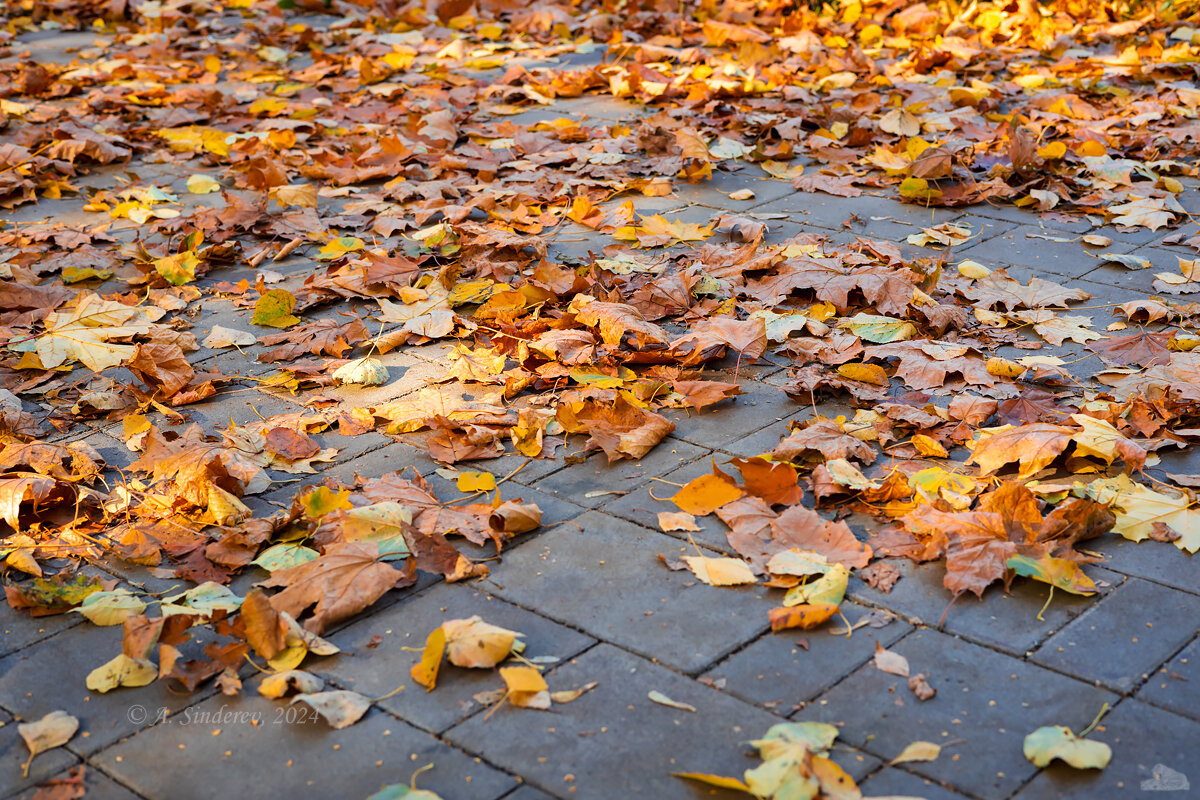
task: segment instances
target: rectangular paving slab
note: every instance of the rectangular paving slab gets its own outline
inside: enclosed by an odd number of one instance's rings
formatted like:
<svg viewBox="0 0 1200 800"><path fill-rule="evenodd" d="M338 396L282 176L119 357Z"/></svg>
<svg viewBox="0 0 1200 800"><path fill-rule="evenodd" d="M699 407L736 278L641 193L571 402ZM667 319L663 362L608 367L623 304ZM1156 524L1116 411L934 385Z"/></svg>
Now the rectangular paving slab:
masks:
<svg viewBox="0 0 1200 800"><path fill-rule="evenodd" d="M29 751L19 734L17 726L19 722L40 719L41 715L25 720L17 720L0 710L0 797L22 791L50 778L77 762L77 758L67 749L57 748L41 754L30 764L28 775L23 775L23 767L29 756Z"/></svg>
<svg viewBox="0 0 1200 800"><path fill-rule="evenodd" d="M704 677L714 681L724 680L724 690L745 700L766 706L777 713L788 714L800 708L871 658L877 641L886 647L913 629L909 624L894 620L881 628L866 626L855 629L848 638L844 633L846 626L835 618L835 622L814 631L787 630L776 633L769 632L708 671ZM853 625L871 613L868 608L845 602L840 609Z"/></svg>
<svg viewBox="0 0 1200 800"><path fill-rule="evenodd" d="M1007 594L999 584L988 589L981 600L969 594L957 598L943 586L945 566L942 562L915 564L907 559L890 559L902 575L888 594L855 579L851 582L850 596L863 603L884 608L983 644L1022 656L1096 603L1096 598L1056 592L1047 606L1050 586L1031 580L1017 578ZM1122 577L1093 567L1086 570L1097 579L1119 584Z"/></svg>
<svg viewBox="0 0 1200 800"><path fill-rule="evenodd" d="M738 777L761 762L746 755L745 741L758 737L782 719L610 645L601 645L549 673L547 680L552 690L576 687L595 680L597 687L571 703L555 706L554 713L511 708L501 709L486 721L481 713L446 732L447 740L523 777L535 786L559 797L602 800L617 798L738 798L746 795L703 788L671 776L671 772L706 772ZM878 762L859 753L841 752L836 760L855 778L865 775ZM647 698L652 690L697 709L693 712L661 705Z"/></svg>
<svg viewBox="0 0 1200 800"><path fill-rule="evenodd" d="M842 738L882 758L892 759L914 740L932 741L946 748L935 762L908 764L912 771L977 797L1000 798L1008 796L1034 774L1035 768L1023 757L1022 744L1024 735L1044 725L1059 724L1078 730L1086 726L1106 701L1114 701L1114 695L1012 657L927 628L910 634L890 649L907 659L913 674L924 673L937 694L930 700L920 702L901 677L878 670L872 662L865 665L798 714L797 719L829 722L842 725Z"/></svg>
<svg viewBox="0 0 1200 800"><path fill-rule="evenodd" d="M1102 770L1090 769L1078 770L1056 761L1040 772L1032 782L1015 796L1015 800L1091 800L1095 798L1140 797L1184 798L1193 796L1200 773L1196 765L1196 746L1200 739L1200 724L1133 700L1123 700L1087 738L1108 743L1112 750L1112 761Z"/></svg>
<svg viewBox="0 0 1200 800"><path fill-rule="evenodd" d="M1190 639L1200 627L1200 597L1138 579L1129 579L1095 607L1045 642L1033 656L1032 660L1124 692L1133 690Z"/></svg>
<svg viewBox="0 0 1200 800"><path fill-rule="evenodd" d="M311 670L345 687L376 698L404 686L403 690L379 702L381 706L416 726L439 733L479 708L472 695L504 687L495 669L466 669L443 661L435 690L428 692L410 678L410 668L420 660L426 636L445 621L480 616L486 622L525 634L523 658L554 657L565 660L594 644L594 639L526 610L489 595L487 582L479 582L475 587L442 583L411 599L360 621L330 637L344 652L312 664Z"/></svg>
<svg viewBox="0 0 1200 800"><path fill-rule="evenodd" d="M1137 694L1137 698L1200 721L1200 639L1196 639L1183 649L1151 676Z"/></svg>
<svg viewBox="0 0 1200 800"><path fill-rule="evenodd" d="M680 557L680 541L592 510L574 520L551 530L506 556L490 575L497 595L603 639L630 649L685 672L697 672L768 628L767 612L779 599L760 587L720 588L700 584L690 571L670 572L656 557L661 553L671 560ZM689 547L684 554L696 554Z"/></svg>
<svg viewBox="0 0 1200 800"><path fill-rule="evenodd" d="M84 683L88 674L122 652L122 627L97 627L89 623L64 632L0 659L0 706L25 720L35 720L54 710L64 710L79 719L80 728L70 747L86 755L150 725L161 708L176 712L200 700L211 690L206 688L194 695L169 686L167 682L157 681L145 687L117 689L104 694L90 691ZM199 657L201 650L190 643L182 648L187 658Z"/></svg>
<svg viewBox="0 0 1200 800"><path fill-rule="evenodd" d="M363 798L392 783L408 784L413 772L429 763L435 767L419 776L418 786L448 797L494 800L514 788L515 780L382 711L372 708L360 721L342 730L334 730L302 705L289 706L286 700L272 701L258 695L253 681L238 698L217 696L105 751L94 759L98 766L149 800L208 800L215 797L265 796L320 800L332 797Z"/></svg>

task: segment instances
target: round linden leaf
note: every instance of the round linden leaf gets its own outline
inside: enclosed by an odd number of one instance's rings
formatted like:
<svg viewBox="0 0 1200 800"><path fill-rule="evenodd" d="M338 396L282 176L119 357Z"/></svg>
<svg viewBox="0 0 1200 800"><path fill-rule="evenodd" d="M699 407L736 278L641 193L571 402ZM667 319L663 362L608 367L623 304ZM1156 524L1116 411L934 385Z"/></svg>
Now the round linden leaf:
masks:
<svg viewBox="0 0 1200 800"><path fill-rule="evenodd" d="M82 615L97 626L110 626L122 624L125 619L141 614L147 606L144 602L124 589L118 589L113 591L101 591L93 593L84 599L83 603L73 611Z"/></svg>
<svg viewBox="0 0 1200 800"><path fill-rule="evenodd" d="M103 665L93 670L86 678L86 685L89 690L105 693L121 686L136 687L148 685L158 677L158 670L152 662L144 659L135 659L123 653Z"/></svg>
<svg viewBox="0 0 1200 800"><path fill-rule="evenodd" d="M1102 742L1077 738L1069 728L1058 726L1045 726L1026 736L1024 743L1024 755L1032 763L1039 768L1047 766L1056 758L1077 769L1104 769L1111 759L1111 748Z"/></svg>
<svg viewBox="0 0 1200 800"><path fill-rule="evenodd" d="M369 386L385 384L389 379L389 373L386 367L378 359L371 357L365 357L348 362L333 372L333 377L345 384L355 384Z"/></svg>
<svg viewBox="0 0 1200 800"><path fill-rule="evenodd" d="M207 194L216 192L220 190L221 186L218 182L208 176L201 174L193 174L187 179L186 186L189 193L196 194Z"/></svg>

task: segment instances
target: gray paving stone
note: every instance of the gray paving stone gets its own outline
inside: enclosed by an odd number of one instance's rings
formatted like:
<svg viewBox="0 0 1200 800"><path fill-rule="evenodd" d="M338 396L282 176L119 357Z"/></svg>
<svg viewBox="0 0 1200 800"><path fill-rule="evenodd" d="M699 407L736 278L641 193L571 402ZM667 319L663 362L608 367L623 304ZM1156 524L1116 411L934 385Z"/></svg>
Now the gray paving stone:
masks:
<svg viewBox="0 0 1200 800"><path fill-rule="evenodd" d="M1000 584L989 587L981 601L973 595L964 595L955 600L953 594L944 588L945 565L941 561L918 565L906 559L891 559L903 576L887 595L853 578L849 595L858 602L884 608L982 644L1022 656L1062 628L1071 620L1095 604L1097 599L1057 592L1038 620L1039 613L1045 605L1051 587L1033 580L1016 579L1007 595ZM1086 569L1096 580L1119 584L1121 577L1093 567Z"/></svg>
<svg viewBox="0 0 1200 800"><path fill-rule="evenodd" d="M1112 287L1124 302L1146 296L1163 296L1164 294L1153 287L1155 273L1162 272L1180 274L1176 254L1170 253L1168 258L1161 255L1161 251L1151 254L1135 250L1135 254L1151 259L1153 266L1140 270L1130 270L1117 264L1100 264L1082 276L1086 280L1091 283L1098 283ZM1195 299L1194 295L1166 295L1171 299L1184 302Z"/></svg>
<svg viewBox="0 0 1200 800"><path fill-rule="evenodd" d="M88 764L84 769L83 780L87 800L137 800L137 796L127 788L113 780L103 773ZM70 777L69 771L65 770L60 773L41 780L42 784L51 780L61 780ZM21 800L33 800L37 792L34 787L19 793Z"/></svg>
<svg viewBox="0 0 1200 800"><path fill-rule="evenodd" d="M527 785L522 785L510 794L505 796L504 800L554 800L553 796Z"/></svg>
<svg viewBox="0 0 1200 800"><path fill-rule="evenodd" d="M808 223L832 230L842 230L844 222L854 216L868 224L872 217L888 217L894 221L927 227L951 220L962 214L958 210L901 203L891 198L866 194L853 198L840 197L817 192L798 192L778 200L755 206L755 212L802 214Z"/></svg>
<svg viewBox="0 0 1200 800"><path fill-rule="evenodd" d="M842 738L882 758L892 759L914 740L925 740L948 746L938 761L908 764L912 771L976 797L997 798L1007 797L1035 773L1035 769L1022 755L1023 736L1043 725L1060 724L1079 730L1086 726L1112 694L992 650L931 630L918 630L889 649L907 658L913 673L924 672L938 695L927 701L919 701L900 677L882 672L872 664L865 665L809 706L802 716L806 719L842 724Z"/></svg>
<svg viewBox="0 0 1200 800"><path fill-rule="evenodd" d="M921 798L925 800L963 800L964 796L933 781L913 774L896 767L886 767L872 775L860 785L865 797L878 797L887 796Z"/></svg>
<svg viewBox="0 0 1200 800"><path fill-rule="evenodd" d="M1099 263L1095 257L1100 252L1124 253L1133 249L1133 245L1115 242L1106 248L1089 248L1079 241L1059 242L1040 237L1077 238L1068 233L1052 232L1044 233L1039 230L1019 227L975 245L956 251L956 256L977 261L1020 265L1062 276L1081 277L1095 269Z"/></svg>
<svg viewBox="0 0 1200 800"><path fill-rule="evenodd" d="M389 370L389 381L385 385L368 387L348 384L329 388L323 392L353 407L365 408L380 405L418 391L430 385L435 380L444 376L449 365L446 361L431 363L399 350L376 356Z"/></svg>
<svg viewBox="0 0 1200 800"><path fill-rule="evenodd" d="M614 495L609 494L587 497L589 493L601 491L618 492L629 492L646 483L648 476L661 476L711 452L693 444L672 438L663 442L643 458L635 461L624 459L610 464L603 452L593 455L583 462L555 472L531 485L543 492L561 497L579 505L595 508L613 499Z"/></svg>
<svg viewBox="0 0 1200 800"><path fill-rule="evenodd" d="M657 514L661 512L679 512L679 508L669 500L683 485L701 475L712 472L714 462L723 470L728 469L722 465L729 459L718 454L708 458L701 458L664 475L658 480L650 480L639 488L627 494L610 500L602 506L604 512L633 522L653 531L660 530ZM714 514L696 518L698 532L667 532L671 536L687 542L689 537L700 545L725 553L733 553L727 538L728 529ZM683 554L695 554L689 550Z"/></svg>
<svg viewBox="0 0 1200 800"><path fill-rule="evenodd" d="M740 214L751 211L758 206L794 194L795 190L789 182L773 178L756 166L748 166L736 171L721 169L714 170L712 179L695 184L679 183L675 186L674 197L685 203L695 203L719 209L723 213ZM732 200L728 194L747 187L755 193L755 197L744 201Z"/></svg>
<svg viewBox="0 0 1200 800"><path fill-rule="evenodd" d="M1045 214L1010 204L992 204L984 202L968 207L971 214L1002 220L1025 226L1030 226L1041 229L1052 235L1064 235L1068 233L1086 233L1094 227L1084 218L1077 218L1072 222L1053 213Z"/></svg>
<svg viewBox="0 0 1200 800"><path fill-rule="evenodd" d="M900 620L879 628L865 626L853 631L850 637L832 632L836 629L845 630L845 624L836 618L834 622L815 631L790 630L766 634L708 671L704 676L712 680L725 679L724 690L742 699L765 706L775 713L789 715L872 658L877 641L886 648L913 628ZM869 610L852 603L844 603L841 612L853 623L858 622Z"/></svg>
<svg viewBox="0 0 1200 800"><path fill-rule="evenodd" d="M735 441L726 443L721 449L731 454L747 458L767 453L775 448L781 440L790 433L789 423L796 419L802 419L807 415L803 411L794 417L774 422L755 432L742 437Z"/></svg>
<svg viewBox="0 0 1200 800"><path fill-rule="evenodd" d="M767 628L767 610L775 604L762 587L716 588L699 583L689 571L669 572L656 557L661 553L671 560L696 551L681 549L680 541L591 510L574 520L575 525L561 525L507 556L491 572L498 596L580 629L593 636L626 647L682 671L697 672Z"/></svg>
<svg viewBox="0 0 1200 800"><path fill-rule="evenodd" d="M1200 740L1200 724L1133 700L1125 700L1113 710L1087 738L1105 742L1112 748L1113 755L1110 764L1102 770L1077 770L1057 762L1043 770L1016 796L1014 800L1091 800L1095 798L1130 797L1171 797L1191 797L1196 790L1184 791L1168 770L1182 774L1194 788L1200 777L1196 768L1196 745Z"/></svg>
<svg viewBox="0 0 1200 800"><path fill-rule="evenodd" d="M1031 658L1035 662L1063 670L1088 680L1094 680L1122 692L1128 692L1138 685L1190 639L1200 627L1200 598L1134 577L1126 581L1094 607L1046 641Z"/></svg>
<svg viewBox="0 0 1200 800"><path fill-rule="evenodd" d="M522 632L527 646L523 654L528 659L547 655L566 660L590 646L596 640L487 594L487 584L477 582L476 587L441 583L418 596L353 624L329 638L344 652L313 664L311 670L370 697L382 696L403 685L405 690L380 701L380 706L418 727L438 734L480 708L471 698L476 694L504 686L495 670L462 668L443 662L435 691L428 692L410 679L410 667L419 661L426 636L445 621L478 615L491 624Z"/></svg>
<svg viewBox="0 0 1200 800"><path fill-rule="evenodd" d="M671 412L665 415L677 425L673 436L703 447L723 449L772 423L792 417L804 411L805 407L788 397L780 387L769 382L743 383L743 394L736 397L731 402L689 413ZM732 376L713 375L712 380L729 380Z"/></svg>
<svg viewBox="0 0 1200 800"><path fill-rule="evenodd" d="M271 701L256 695L256 681L248 683L240 697L217 696L107 750L93 759L97 765L148 800L206 800L213 797L245 797L248 787L268 787L272 796L319 800L331 797L364 798L391 783L408 783L413 772L431 762L435 767L419 776L418 785L444 796L488 800L501 797L515 785L515 780L376 708L350 727L335 731L301 705L289 707L285 701Z"/></svg>
<svg viewBox="0 0 1200 800"><path fill-rule="evenodd" d="M82 623L83 619L80 615L69 613L37 617L33 617L26 611L13 609L6 601L0 604L0 656L8 654Z"/></svg>
<svg viewBox="0 0 1200 800"><path fill-rule="evenodd" d="M222 390L214 397L206 401L179 408L180 413L185 417L182 427L195 423L200 425L205 432L211 435L231 424L242 425L276 415L304 413L306 409L288 396L266 392L240 390L236 388ZM164 424L156 420L151 420L163 430ZM167 430L181 426L166 426Z"/></svg>
<svg viewBox="0 0 1200 800"><path fill-rule="evenodd" d="M0 796L5 796L23 791L47 779L77 762L76 757L69 751L63 748L57 748L43 753L33 760L27 777L22 775L22 768L29 756L29 752L17 729L18 722L25 720L17 720L0 710Z"/></svg>
<svg viewBox="0 0 1200 800"><path fill-rule="evenodd" d="M80 719L80 731L70 746L85 756L133 733L150 723L158 709L165 708L175 712L202 699L212 689L202 688L196 695L189 695L159 680L145 687L117 689L105 694L88 691L85 685L86 675L121 652L121 627L99 627L89 624L59 634L0 659L0 706L23 719L38 719L54 710L64 710ZM183 648L187 659L199 656L201 650L186 644ZM148 718L141 717L135 707L147 710Z"/></svg>
<svg viewBox="0 0 1200 800"><path fill-rule="evenodd" d="M780 720L768 713L604 643L550 673L546 678L552 688L574 688L595 680L597 687L573 702L556 707L554 714L520 709L501 709L485 722L481 713L447 731L446 739L504 768L522 774L530 784L559 797L609 799L622 797L693 798L700 796L726 798L745 797L728 792L709 792L670 775L674 771L697 771L736 776L760 762L744 756L744 742L759 736ZM842 752L837 760L854 778L866 774L877 762L860 754ZM651 690L698 709L693 713L656 704L646 697Z"/></svg>
<svg viewBox="0 0 1200 800"><path fill-rule="evenodd" d="M1200 640L1195 640L1154 673L1137 694L1138 699L1148 702L1195 719L1200 719Z"/></svg>
<svg viewBox="0 0 1200 800"><path fill-rule="evenodd" d="M1184 552L1173 544L1147 540L1137 543L1116 535L1101 537L1094 544L1089 542L1089 549L1109 557L1103 566L1110 570L1164 584L1179 590L1194 593L1200 593L1200 585L1196 580L1197 557Z"/></svg>

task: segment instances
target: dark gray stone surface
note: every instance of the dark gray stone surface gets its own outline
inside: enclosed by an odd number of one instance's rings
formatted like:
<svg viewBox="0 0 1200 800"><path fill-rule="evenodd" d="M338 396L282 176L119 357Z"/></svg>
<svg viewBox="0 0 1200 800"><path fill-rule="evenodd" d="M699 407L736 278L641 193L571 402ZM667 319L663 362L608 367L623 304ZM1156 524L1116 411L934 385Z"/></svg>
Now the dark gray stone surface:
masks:
<svg viewBox="0 0 1200 800"><path fill-rule="evenodd" d="M1096 598L1078 596L1056 591L1048 607L1046 603L1050 586L1028 579L1015 578L1010 595L998 584L989 588L981 601L970 593L956 598L944 586L945 566L941 561L917 565L906 559L892 559L903 575L888 594L883 593L857 580L852 581L850 596L866 604L882 607L977 642L1022 656L1096 602ZM1089 572L1097 579L1117 583L1122 577L1092 567Z"/></svg>
<svg viewBox="0 0 1200 800"><path fill-rule="evenodd" d="M937 761L909 763L911 771L949 785L969 795L984 797L1007 797L1037 771L1022 755L1023 736L1043 725L1065 725L1077 731L1087 725L1106 701L1111 703L1116 696L1073 679L927 628L914 632L889 649L907 659L913 674L924 673L937 695L922 702L908 689L906 680L866 664L806 708L799 718L842 725L842 738L882 758L892 759L914 740L926 740L942 745L945 749Z"/></svg>
<svg viewBox="0 0 1200 800"><path fill-rule="evenodd" d="M689 571L671 572L656 559L660 553L672 560L696 552L690 548L681 553L680 541L591 510L574 520L577 525L562 525L542 535L509 556L491 572L496 594L519 605L538 608L539 613L585 631L592 636L626 647L682 671L697 672L763 631L768 626L767 611L779 600L762 587L713 588L699 583Z"/></svg>
<svg viewBox="0 0 1200 800"><path fill-rule="evenodd" d="M552 688L573 688L592 681L599 682L594 690L550 713L511 708L500 710L485 722L481 713L446 732L447 740L506 769L522 774L530 784L560 797L605 799L620 797L691 798L701 796L731 799L743 795L720 791L713 793L672 776L670 772L707 772L738 777L760 761L743 755L745 741L761 735L782 719L604 643L549 673L547 680ZM854 776L864 776L876 762L872 758L843 752L838 762ZM693 705L695 713L664 706L647 699L650 691L658 691L674 701Z"/></svg>
<svg viewBox="0 0 1200 800"><path fill-rule="evenodd" d="M1119 704L1087 738L1108 743L1113 750L1112 762L1102 770L1076 770L1057 761L1042 771L1015 797L1021 800L1088 800L1113 797L1190 797L1196 790L1197 773L1195 752L1200 736L1200 724L1128 698Z"/></svg>
<svg viewBox="0 0 1200 800"><path fill-rule="evenodd" d="M416 597L359 621L329 638L344 651L340 654L314 662L310 670L352 690L377 698L404 686L403 690L379 702L381 707L419 727L437 734L480 708L472 695L504 687L495 669L466 669L442 662L436 689L429 693L410 678L410 668L420 660L427 634L448 620L479 616L488 623L523 633L526 646L523 658L555 657L564 661L595 643L592 638L487 594L487 582L477 582L475 587L441 583Z"/></svg>
<svg viewBox="0 0 1200 800"><path fill-rule="evenodd" d="M789 630L766 634L706 672L705 677L714 681L725 679L724 690L745 700L766 706L775 713L787 715L799 709L871 658L877 641L886 647L913 629L911 625L894 620L881 628L866 626L857 628L847 637L845 624L839 621L813 631ZM869 610L850 602L842 605L843 614L855 625L869 614Z"/></svg>
<svg viewBox="0 0 1200 800"><path fill-rule="evenodd" d="M217 696L105 751L95 758L95 764L148 800L205 800L209 798L244 796L248 790L282 797L324 799L331 796L364 798L388 784L408 783L414 771L431 762L435 767L419 776L418 785L444 796L489 800L501 797L515 785L515 780L376 708L351 727L336 731L303 707L258 697L252 681L240 698Z"/></svg>
<svg viewBox="0 0 1200 800"><path fill-rule="evenodd" d="M83 772L83 783L87 800L138 800L137 796L126 787L118 783L91 765L84 765ZM72 776L70 771L65 770L61 773L39 780L40 784L56 780L64 780ZM23 800L33 800L38 790L37 788L28 788L13 797L19 797Z"/></svg>
<svg viewBox="0 0 1200 800"><path fill-rule="evenodd" d="M1125 692L1135 688L1190 639L1200 627L1200 597L1138 579L1129 579L1093 608L1045 642L1032 657L1034 661Z"/></svg>
<svg viewBox="0 0 1200 800"><path fill-rule="evenodd" d="M1184 648L1169 661L1152 674L1136 695L1139 699L1187 716L1200 720L1200 640L1195 640Z"/></svg>
<svg viewBox="0 0 1200 800"><path fill-rule="evenodd" d="M0 660L0 707L25 720L35 720L54 710L64 710L80 720L79 732L71 743L72 748L83 754L93 753L135 732L151 722L161 708L175 712L201 700L210 689L193 696L173 689L165 681L156 681L145 687L116 689L104 694L89 691L84 684L88 674L121 653L121 627L94 627L89 623L32 645ZM182 646L188 658L198 657L202 648L195 643Z"/></svg>

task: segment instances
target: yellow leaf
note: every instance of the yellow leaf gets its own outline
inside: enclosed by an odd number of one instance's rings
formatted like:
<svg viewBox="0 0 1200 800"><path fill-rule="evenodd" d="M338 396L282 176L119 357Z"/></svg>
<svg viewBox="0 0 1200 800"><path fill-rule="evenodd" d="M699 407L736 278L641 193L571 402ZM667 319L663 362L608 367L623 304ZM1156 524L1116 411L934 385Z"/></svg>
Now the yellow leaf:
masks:
<svg viewBox="0 0 1200 800"><path fill-rule="evenodd" d="M837 372L844 377L878 386L889 386L889 378L885 370L878 365L859 363L848 363L838 367Z"/></svg>
<svg viewBox="0 0 1200 800"><path fill-rule="evenodd" d="M443 627L439 626L428 635L423 653L419 662L411 667L410 676L416 683L431 691L435 688L437 676L446 645L446 637Z"/></svg>
<svg viewBox="0 0 1200 800"><path fill-rule="evenodd" d="M183 285L196 279L195 271L200 262L194 251L189 250L162 258L154 259L153 264L156 270L161 276L174 285Z"/></svg>
<svg viewBox="0 0 1200 800"><path fill-rule="evenodd" d="M483 621L478 615L465 619L448 620L441 625L445 638L446 653L451 663L463 668L491 668L507 658L513 651L519 633L492 625Z"/></svg>
<svg viewBox="0 0 1200 800"><path fill-rule="evenodd" d="M924 434L915 434L911 440L918 453L927 457L936 457L945 458L949 457L949 453L941 443L929 436Z"/></svg>
<svg viewBox="0 0 1200 800"><path fill-rule="evenodd" d="M1061 159L1066 153L1066 146L1062 141L1057 141L1048 144L1042 147L1037 149L1037 155L1048 160Z"/></svg>
<svg viewBox="0 0 1200 800"><path fill-rule="evenodd" d="M286 328L299 323L301 319L291 314L296 304L296 298L288 291L284 289L274 289L266 292L256 302L251 324L269 327Z"/></svg>
<svg viewBox="0 0 1200 800"><path fill-rule="evenodd" d="M986 371L993 376L1000 377L1014 378L1019 376L1025 371L1025 367L1013 361L998 357L991 357L986 363Z"/></svg>
<svg viewBox="0 0 1200 800"><path fill-rule="evenodd" d="M104 693L121 686L136 687L148 685L158 677L158 670L152 662L144 659L135 659L123 653L90 672L86 679L86 685L89 690Z"/></svg>
<svg viewBox="0 0 1200 800"><path fill-rule="evenodd" d="M317 186L313 184L274 186L269 191L269 196L281 206L293 206L313 208L317 208ZM327 244L326 249L331 246Z"/></svg>
<svg viewBox="0 0 1200 800"><path fill-rule="evenodd" d="M715 586L730 586L757 583L757 578L749 566L741 559L724 557L718 558L699 556L684 556L683 560L700 581Z"/></svg>
<svg viewBox="0 0 1200 800"><path fill-rule="evenodd" d="M495 477L492 473L483 471L475 472L460 472L457 479L457 487L459 491L465 493L494 490L497 486Z"/></svg>
<svg viewBox="0 0 1200 800"><path fill-rule="evenodd" d="M186 186L188 191L193 194L206 194L219 191L221 187L219 183L208 176L201 174L195 174L190 176L187 180Z"/></svg>
<svg viewBox="0 0 1200 800"><path fill-rule="evenodd" d="M536 668L528 666L501 667L500 673L510 693L534 693L547 690L548 686L541 674Z"/></svg>
<svg viewBox="0 0 1200 800"><path fill-rule="evenodd" d="M309 518L315 520L335 511L352 509L352 505L349 499L351 493L347 490L334 490L323 485L313 490L300 496L300 503Z"/></svg>
<svg viewBox="0 0 1200 800"><path fill-rule="evenodd" d="M337 237L329 241L318 253L317 260L333 260L341 257L349 253L364 250L365 243L362 239L355 237Z"/></svg>
<svg viewBox="0 0 1200 800"><path fill-rule="evenodd" d="M203 149L219 156L227 156L230 151L230 146L227 140L231 137L230 133L213 128L200 126L186 126L177 128L163 129L156 131L156 135L166 140L171 149L181 152L192 152Z"/></svg>
<svg viewBox="0 0 1200 800"><path fill-rule="evenodd" d="M938 744L926 741L914 741L905 747L901 753L889 763L894 764L917 761L933 761L939 757L941 748Z"/></svg>
<svg viewBox="0 0 1200 800"><path fill-rule="evenodd" d="M799 163L793 164L789 164L785 162L772 160L763 160L759 165L763 170L773 177L783 180L791 180L801 176L804 171L804 165Z"/></svg>

